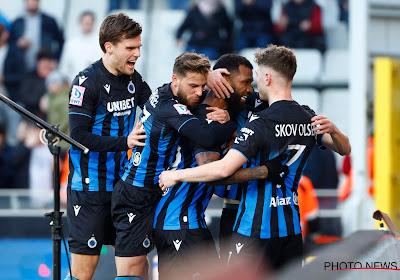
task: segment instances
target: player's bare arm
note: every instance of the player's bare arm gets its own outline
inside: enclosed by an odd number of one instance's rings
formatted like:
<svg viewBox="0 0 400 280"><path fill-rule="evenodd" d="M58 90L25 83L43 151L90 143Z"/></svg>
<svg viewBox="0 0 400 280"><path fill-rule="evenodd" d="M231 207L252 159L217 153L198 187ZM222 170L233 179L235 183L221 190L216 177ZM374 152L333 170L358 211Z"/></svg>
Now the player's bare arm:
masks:
<svg viewBox="0 0 400 280"><path fill-rule="evenodd" d="M349 155L351 152L351 146L348 137L340 131L334 123L324 116L318 115L319 116L314 116L311 120L314 127L314 132L317 134L325 134L322 139L324 146L342 155Z"/></svg>
<svg viewBox="0 0 400 280"><path fill-rule="evenodd" d="M208 182L222 179L227 177L231 175L245 163L247 162L247 159L239 152L235 150L230 150L221 160L215 161L198 167L179 170L171 171L166 171L162 172L159 178L159 183L160 187L163 191L170 187L175 185L180 182Z"/></svg>
<svg viewBox="0 0 400 280"><path fill-rule="evenodd" d="M239 183L254 180L259 180L266 179L274 183L283 184L286 176L289 172L288 166L286 164L282 164L288 156L284 154L268 161L263 165L257 167L247 168L242 168L238 170L230 176L224 179L207 183L210 185L223 185Z"/></svg>
<svg viewBox="0 0 400 280"><path fill-rule="evenodd" d="M197 163L199 166L202 165L215 161L219 160L220 158L220 157L219 153L209 152L204 152L206 153L201 153L196 155L196 159Z"/></svg>
<svg viewBox="0 0 400 280"><path fill-rule="evenodd" d="M145 146L145 143L140 141L141 140L143 140L147 138L144 128L142 128L142 122L138 122L134 129L131 132L128 136L127 139L127 144L129 148L133 148L135 146Z"/></svg>
<svg viewBox="0 0 400 280"><path fill-rule="evenodd" d="M265 165L257 167L249 168L242 168L238 170L233 174L225 179L214 181L207 183L209 185L226 185L244 182L254 180L259 180L266 179L268 175L268 169Z"/></svg>

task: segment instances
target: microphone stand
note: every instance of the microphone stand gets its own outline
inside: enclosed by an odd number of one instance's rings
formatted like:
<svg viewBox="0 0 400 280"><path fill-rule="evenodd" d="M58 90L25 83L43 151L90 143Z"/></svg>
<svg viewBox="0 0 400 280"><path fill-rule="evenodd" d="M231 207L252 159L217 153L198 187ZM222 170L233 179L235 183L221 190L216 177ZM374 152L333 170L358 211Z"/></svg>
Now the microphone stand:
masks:
<svg viewBox="0 0 400 280"><path fill-rule="evenodd" d="M45 213L44 216L49 218L50 222L53 244L53 280L61 280L61 252L62 230L62 216L63 212L60 212L60 177L59 162L60 148L57 144L59 139L63 140L74 146L75 149L81 149L86 155L89 151L89 149L58 130L58 126L51 125L0 93L0 100L5 103L15 111L25 118L34 123L44 130L46 130L45 137L48 143L48 147L53 156L53 168L54 166L53 175L54 197L54 210L51 212Z"/></svg>

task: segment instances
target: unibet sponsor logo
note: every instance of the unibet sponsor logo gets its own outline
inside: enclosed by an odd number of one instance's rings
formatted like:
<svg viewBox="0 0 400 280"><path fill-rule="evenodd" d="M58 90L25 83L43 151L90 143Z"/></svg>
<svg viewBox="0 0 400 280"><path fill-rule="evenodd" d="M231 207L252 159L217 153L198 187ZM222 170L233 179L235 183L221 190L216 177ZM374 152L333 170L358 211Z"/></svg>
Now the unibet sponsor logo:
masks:
<svg viewBox="0 0 400 280"><path fill-rule="evenodd" d="M277 196L278 197L271 197L271 199L269 207L273 206L274 207L286 205L290 205L291 203L291 197L281 198Z"/></svg>
<svg viewBox="0 0 400 280"><path fill-rule="evenodd" d="M110 112L116 112L120 111L127 110L134 108L134 97L131 98L123 100L108 102L107 105L107 111Z"/></svg>
<svg viewBox="0 0 400 280"><path fill-rule="evenodd" d="M279 124L275 125L275 137L281 137L298 136L314 136L315 134L313 130L313 128L311 124Z"/></svg>

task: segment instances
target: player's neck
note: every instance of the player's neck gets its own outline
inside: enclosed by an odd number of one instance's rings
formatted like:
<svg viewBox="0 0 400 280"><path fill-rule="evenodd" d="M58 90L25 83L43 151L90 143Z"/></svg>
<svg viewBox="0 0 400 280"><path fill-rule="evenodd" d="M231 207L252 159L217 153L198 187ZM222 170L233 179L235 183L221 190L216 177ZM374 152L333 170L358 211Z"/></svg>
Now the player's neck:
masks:
<svg viewBox="0 0 400 280"><path fill-rule="evenodd" d="M102 60L104 67L112 74L116 76L118 76L122 74L112 65L114 65L112 60L110 56L106 54L103 55Z"/></svg>
<svg viewBox="0 0 400 280"><path fill-rule="evenodd" d="M289 87L287 88L278 88L274 90L271 90L268 95L268 101L270 106L275 102L279 101L286 100L292 101L293 99L291 93L291 88Z"/></svg>

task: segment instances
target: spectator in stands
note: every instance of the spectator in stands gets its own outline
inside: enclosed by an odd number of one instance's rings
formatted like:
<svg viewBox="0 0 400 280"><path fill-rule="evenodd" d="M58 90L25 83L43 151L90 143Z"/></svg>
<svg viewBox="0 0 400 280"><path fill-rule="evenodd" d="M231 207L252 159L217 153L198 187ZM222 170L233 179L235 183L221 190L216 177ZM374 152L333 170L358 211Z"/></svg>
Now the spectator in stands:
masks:
<svg viewBox="0 0 400 280"><path fill-rule="evenodd" d="M15 101L19 101L16 96L19 85L24 75L27 71L31 71L35 69L37 60L37 54L40 49L45 48L50 49L58 61L62 50L64 41L63 34L58 27L54 18L44 13L39 10L39 0L25 0L25 13L14 21L10 30L9 49L5 63L5 83L10 97Z"/></svg>
<svg viewBox="0 0 400 280"><path fill-rule="evenodd" d="M169 8L173 10L182 9L187 9L189 5L190 0L169 0Z"/></svg>
<svg viewBox="0 0 400 280"><path fill-rule="evenodd" d="M17 141L17 143L12 153L12 156L8 158L9 161L12 167L15 172L14 181L14 186L17 188L29 188L29 163L30 159L31 151L25 144L25 140L27 136L28 132L28 122L23 118L19 123L15 136Z"/></svg>
<svg viewBox="0 0 400 280"><path fill-rule="evenodd" d="M68 107L69 106L65 105L69 103L69 86L70 82L67 77L60 72L61 71L53 70L48 76L45 81L47 92L40 100L40 108L41 112L46 113L47 116L46 121L52 125L59 125L59 130L65 134L69 135ZM58 144L61 148L61 152L60 156L63 159L68 148L69 148L69 143L62 141Z"/></svg>
<svg viewBox="0 0 400 280"><path fill-rule="evenodd" d="M348 25L349 19L349 1L347 0L338 0L340 14L339 15L339 20L347 25Z"/></svg>
<svg viewBox="0 0 400 280"><path fill-rule="evenodd" d="M14 188L14 170L11 165L9 160L11 157L13 152L13 148L7 144L6 137L7 133L6 130L6 126L4 123L0 123L0 189L9 188Z"/></svg>
<svg viewBox="0 0 400 280"><path fill-rule="evenodd" d="M40 111L39 104L40 99L46 92L45 80L50 73L56 68L57 64L49 50L41 50L37 56L37 64L35 70L27 73L22 80L21 85L19 91L19 96L21 103L26 109L35 114L43 118L44 116L43 112Z"/></svg>
<svg viewBox="0 0 400 280"><path fill-rule="evenodd" d="M281 33L280 40L281 44L293 48L313 48L321 51L325 51L325 44L322 23L322 15L321 8L316 4L314 0L291 0L284 5L279 23L276 30Z"/></svg>
<svg viewBox="0 0 400 280"><path fill-rule="evenodd" d="M98 47L98 37L97 32L94 32L95 14L90 11L86 11L81 14L79 22L81 33L77 35L77 36L67 40L62 51L59 68L62 73L68 76L69 82L72 82L76 74L87 67L98 59L102 55L101 51Z"/></svg>
<svg viewBox="0 0 400 280"><path fill-rule="evenodd" d="M2 23L0 23L0 93L5 94L6 94L4 84L4 63L5 59L8 49L8 43L9 33L6 28L6 26Z"/></svg>
<svg viewBox="0 0 400 280"><path fill-rule="evenodd" d="M206 55L211 60L215 60L223 54L230 51L232 28L232 22L228 16L224 5L218 0L199 0L189 11L184 21L179 28L176 36L178 45L182 45L182 35L187 29L192 33L187 45L186 51L194 51Z"/></svg>
<svg viewBox="0 0 400 280"><path fill-rule="evenodd" d="M3 102L0 102L0 121L6 125L7 131L7 143L13 146L16 144L15 135L20 119L19 115ZM8 97L8 95L6 88L4 84L4 64L8 50L8 45L9 31L7 30L5 25L0 22L0 93Z"/></svg>
<svg viewBox="0 0 400 280"><path fill-rule="evenodd" d="M140 0L129 0L125 1L117 0L110 0L109 3L109 11L110 11L127 8L130 9L138 9ZM84 68L80 68L82 69L86 68L85 66Z"/></svg>
<svg viewBox="0 0 400 280"><path fill-rule="evenodd" d="M36 124L29 123L27 127L24 143L27 148L30 149L30 155L28 171L29 173L28 182L29 186L31 203L32 207L37 208L49 207L51 204L53 195L53 163L53 158L47 146L42 143L39 139L39 135L41 130Z"/></svg>
<svg viewBox="0 0 400 280"><path fill-rule="evenodd" d="M4 25L5 25L6 29L9 31L11 27L11 25L9 21L7 19L3 14L4 13L0 12L0 23Z"/></svg>
<svg viewBox="0 0 400 280"><path fill-rule="evenodd" d="M235 12L236 16L241 22L241 28L236 41L236 51L238 52L245 48L264 47L273 42L273 26L270 13L272 5L272 0L235 0Z"/></svg>

